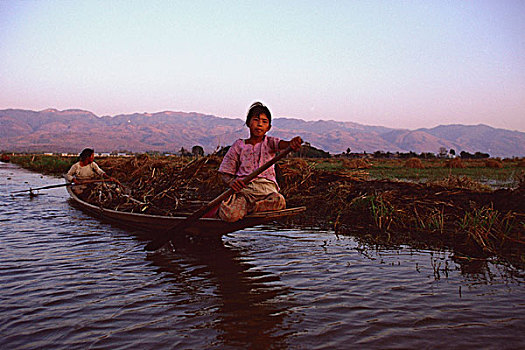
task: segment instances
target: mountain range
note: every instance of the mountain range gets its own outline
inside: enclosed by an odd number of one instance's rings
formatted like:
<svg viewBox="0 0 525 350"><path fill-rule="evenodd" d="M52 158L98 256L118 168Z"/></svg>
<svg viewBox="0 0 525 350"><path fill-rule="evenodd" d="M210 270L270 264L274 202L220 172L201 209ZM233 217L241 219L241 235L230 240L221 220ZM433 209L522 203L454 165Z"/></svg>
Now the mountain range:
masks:
<svg viewBox="0 0 525 350"><path fill-rule="evenodd" d="M92 147L98 152L124 151L141 152L149 151L176 152L183 147L188 150L197 145L202 146L208 154L221 146L231 145L235 139L248 137L249 133L242 119L223 118L205 114L167 111L155 113L139 113L100 117L88 111L73 109L61 111L54 109L38 111L15 109L0 110L0 150L20 152L77 152L86 147ZM414 130L365 125L351 122L342 122L330 120L308 121L290 118L274 118L269 135L287 139L299 135L312 146L334 154L345 152L349 149L353 152L425 152L438 153L440 148L453 149L458 154L462 151L471 153L482 152L494 157L525 156L525 132L494 128L486 125L442 125L432 128L422 128Z"/></svg>

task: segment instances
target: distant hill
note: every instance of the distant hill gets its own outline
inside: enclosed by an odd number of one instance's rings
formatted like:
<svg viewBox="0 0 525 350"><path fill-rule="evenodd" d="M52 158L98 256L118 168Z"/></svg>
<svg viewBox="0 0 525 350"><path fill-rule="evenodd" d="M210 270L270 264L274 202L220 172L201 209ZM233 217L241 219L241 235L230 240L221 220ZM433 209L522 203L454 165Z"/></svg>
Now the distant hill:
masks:
<svg viewBox="0 0 525 350"><path fill-rule="evenodd" d="M177 152L183 147L189 151L194 145L200 145L209 153L221 146L230 145L235 139L248 136L248 131L242 119L231 119L196 113L175 112L143 113L99 117L89 111L77 110L67 110L61 111L53 109L38 111L9 109L0 111L0 150L13 151L77 152L86 147L94 147L97 152L106 152L127 150L135 152L156 151ZM335 154L344 152L349 148L354 152L364 152L372 153L376 151L404 152L413 151L417 153L426 152L438 153L440 147L455 150L458 155L462 150L471 153L479 152L488 153L494 157L525 156L525 133L495 128L485 125L443 125L429 129L424 128L415 130L399 129L328 120L310 121L288 118L275 118L269 134L286 139L299 135L313 146Z"/></svg>

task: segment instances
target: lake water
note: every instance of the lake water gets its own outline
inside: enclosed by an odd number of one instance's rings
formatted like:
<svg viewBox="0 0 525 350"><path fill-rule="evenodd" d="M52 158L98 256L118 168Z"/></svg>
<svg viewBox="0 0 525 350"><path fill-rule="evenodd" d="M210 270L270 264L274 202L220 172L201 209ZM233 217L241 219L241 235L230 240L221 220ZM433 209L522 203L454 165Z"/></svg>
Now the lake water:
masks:
<svg viewBox="0 0 525 350"><path fill-rule="evenodd" d="M41 191L39 196L11 195L12 191L59 183L63 180L26 171L10 164L0 164L0 349L339 349L360 348L375 349L426 348L517 349L525 347L525 273L508 267L485 261L457 264L448 252L417 251L404 247L394 250L379 250L363 246L351 237L337 236L332 232L309 229L286 229L275 226L258 227L226 235L220 244L204 246L187 245L152 254L144 251L145 244L127 231L99 221L71 206L65 188Z"/></svg>

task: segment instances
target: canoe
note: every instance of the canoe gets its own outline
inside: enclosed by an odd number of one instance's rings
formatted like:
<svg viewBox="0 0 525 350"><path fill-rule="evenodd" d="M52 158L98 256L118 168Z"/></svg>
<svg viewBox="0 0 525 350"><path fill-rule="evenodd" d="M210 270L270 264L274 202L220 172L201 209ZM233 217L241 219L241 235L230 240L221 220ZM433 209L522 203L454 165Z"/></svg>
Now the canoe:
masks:
<svg viewBox="0 0 525 350"><path fill-rule="evenodd" d="M67 190L74 206L91 215L102 220L126 227L139 230L144 234L140 234L143 238L150 239L161 237L163 233L185 220L187 216L182 215L176 217L125 212L113 210L94 205L80 199L72 190L68 185ZM306 207L297 207L274 211L261 212L250 214L243 219L233 223L225 222L217 218L201 218L197 220L191 225L180 232L181 237L190 235L195 237L208 238L219 238L225 234L295 215L305 211Z"/></svg>

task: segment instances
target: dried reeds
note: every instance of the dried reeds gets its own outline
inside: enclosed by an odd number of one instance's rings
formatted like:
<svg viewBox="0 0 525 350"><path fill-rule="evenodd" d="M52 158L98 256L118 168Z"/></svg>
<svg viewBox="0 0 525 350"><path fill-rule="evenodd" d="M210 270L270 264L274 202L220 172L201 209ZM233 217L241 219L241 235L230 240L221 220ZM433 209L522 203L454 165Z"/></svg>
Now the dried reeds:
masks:
<svg viewBox="0 0 525 350"><path fill-rule="evenodd" d="M219 162L215 156L204 157L189 161L185 158L171 157L159 159L141 155L141 156L129 159L105 159L100 162L101 167L125 184L131 198L137 201L116 199L115 195L113 203L104 203L104 207L112 207L119 210L165 215L175 215L180 212L191 211L200 206L204 201L209 200L220 193L222 187L217 176L217 169Z"/></svg>
<svg viewBox="0 0 525 350"><path fill-rule="evenodd" d="M458 188L471 190L476 191L485 191L489 192L492 190L490 186L482 184L478 182L473 180L467 176L463 176L449 175L443 179L431 182L431 184L445 187L450 188Z"/></svg>

